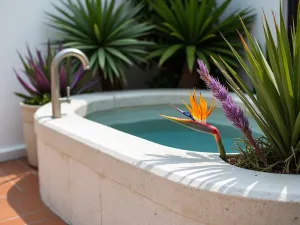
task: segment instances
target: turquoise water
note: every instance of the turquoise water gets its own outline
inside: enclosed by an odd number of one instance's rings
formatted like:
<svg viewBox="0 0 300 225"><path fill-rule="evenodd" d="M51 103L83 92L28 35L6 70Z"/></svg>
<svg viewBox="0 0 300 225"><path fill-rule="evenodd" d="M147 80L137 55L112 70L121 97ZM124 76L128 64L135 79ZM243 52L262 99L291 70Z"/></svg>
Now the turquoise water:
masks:
<svg viewBox="0 0 300 225"><path fill-rule="evenodd" d="M180 113L168 106L154 106L150 107L140 107L119 109L110 111L105 111L93 113L86 116L87 119L109 126L116 129L136 136L159 144L171 147L194 151L207 152L213 152L217 153L217 147L213 136L191 130L168 120L162 118L157 114L163 114L173 116L182 117ZM237 152L232 148L235 148L234 139L242 136L240 131L230 125L223 113L220 109L216 109L210 117L208 122L219 129L223 143L227 152L230 153ZM183 105L178 107L184 109Z"/></svg>

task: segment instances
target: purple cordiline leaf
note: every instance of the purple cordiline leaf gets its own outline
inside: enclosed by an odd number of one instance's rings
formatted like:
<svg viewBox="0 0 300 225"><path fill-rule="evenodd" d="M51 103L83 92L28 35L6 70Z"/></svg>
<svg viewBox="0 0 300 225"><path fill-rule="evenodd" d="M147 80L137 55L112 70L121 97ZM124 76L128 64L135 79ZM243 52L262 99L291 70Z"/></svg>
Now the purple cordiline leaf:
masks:
<svg viewBox="0 0 300 225"><path fill-rule="evenodd" d="M34 77L36 81L37 85L37 89L38 89L44 92L49 92L50 90L50 83L49 81L41 69L32 61L30 62L33 67L34 67L35 71L34 75L36 76Z"/></svg>
<svg viewBox="0 0 300 225"><path fill-rule="evenodd" d="M58 49L59 53L63 48L63 41L59 41L59 45Z"/></svg>
<svg viewBox="0 0 300 225"><path fill-rule="evenodd" d="M99 80L95 80L93 81L92 81L86 84L82 87L75 93L80 94L86 91L94 86L98 81Z"/></svg>
<svg viewBox="0 0 300 225"><path fill-rule="evenodd" d="M21 70L27 77L32 85L32 86L36 86L36 81L34 79L34 74L29 73L25 70Z"/></svg>
<svg viewBox="0 0 300 225"><path fill-rule="evenodd" d="M37 54L39 62L40 68L44 69L45 65L45 62L41 54L41 51L37 50Z"/></svg>
<svg viewBox="0 0 300 225"><path fill-rule="evenodd" d="M17 78L21 84L27 92L33 95L40 95L40 93L35 89L28 84L20 77L18 73L14 70L15 74L16 74Z"/></svg>
<svg viewBox="0 0 300 225"><path fill-rule="evenodd" d="M27 61L33 61L33 57L28 44L26 46L29 57L30 60Z"/></svg>
<svg viewBox="0 0 300 225"><path fill-rule="evenodd" d="M36 50L36 57L34 58L27 44L27 49L28 55L23 57L18 53L23 65L23 71L30 81L26 82L17 74L17 78L26 91L31 94L31 98L37 95L43 96L42 95L51 93L51 83L50 85L51 77L51 65L53 58L51 46L48 40L48 53L44 57L40 50ZM85 74L81 65L81 67L75 73L71 72L70 77L75 78L70 80L70 86L72 94L78 94L84 92L89 89L97 83L97 81L85 82L83 78ZM60 70L60 91L63 97L66 93L66 89L69 81L67 71L61 67ZM63 42L59 41L59 46L55 54L63 49Z"/></svg>
<svg viewBox="0 0 300 225"><path fill-rule="evenodd" d="M48 82L45 82L44 78L43 80L39 73L40 72L36 71L35 72L36 87L40 92L44 93L48 93L50 91L50 87Z"/></svg>
<svg viewBox="0 0 300 225"><path fill-rule="evenodd" d="M71 84L70 88L72 89L75 88L78 83L83 77L85 73L83 69L83 67L81 64L78 70L72 83Z"/></svg>

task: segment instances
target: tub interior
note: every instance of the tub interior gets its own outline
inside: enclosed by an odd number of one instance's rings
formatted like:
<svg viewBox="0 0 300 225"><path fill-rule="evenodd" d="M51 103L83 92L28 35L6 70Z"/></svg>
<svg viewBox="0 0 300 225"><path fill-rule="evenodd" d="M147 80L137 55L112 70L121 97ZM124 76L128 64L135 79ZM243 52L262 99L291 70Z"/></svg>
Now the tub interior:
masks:
<svg viewBox="0 0 300 225"><path fill-rule="evenodd" d="M118 130L156 143L170 147L192 151L217 153L217 147L213 136L206 134L194 131L162 118L159 114L184 118L184 116L168 105L155 105L153 106L144 106L125 108L121 108L109 110L94 112L85 116L85 118L108 126ZM208 123L218 128L221 134L222 140L227 152L230 153L237 153L235 142L237 137L238 138L242 137L242 133L230 124L220 108L216 108L208 119ZM251 120L251 124L253 128L257 128L255 121ZM181 109L185 109L185 106L181 105L175 105ZM255 131L254 135L259 137L259 131Z"/></svg>

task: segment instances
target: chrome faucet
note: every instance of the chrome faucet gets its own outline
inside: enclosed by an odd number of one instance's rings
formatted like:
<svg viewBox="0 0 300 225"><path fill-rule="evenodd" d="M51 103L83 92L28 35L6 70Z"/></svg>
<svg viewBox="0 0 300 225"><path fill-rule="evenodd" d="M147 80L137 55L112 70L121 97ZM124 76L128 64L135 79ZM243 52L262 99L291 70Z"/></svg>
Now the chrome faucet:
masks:
<svg viewBox="0 0 300 225"><path fill-rule="evenodd" d="M61 51L54 57L51 66L51 93L52 109L53 117L56 118L60 118L61 116L61 103L64 102L70 102L70 87L67 87L67 100L60 98L60 90L59 67L61 62L64 58L72 56L76 57L80 60L83 65L83 70L88 70L89 68L89 61L86 55L81 51L77 49L73 48L69 48Z"/></svg>

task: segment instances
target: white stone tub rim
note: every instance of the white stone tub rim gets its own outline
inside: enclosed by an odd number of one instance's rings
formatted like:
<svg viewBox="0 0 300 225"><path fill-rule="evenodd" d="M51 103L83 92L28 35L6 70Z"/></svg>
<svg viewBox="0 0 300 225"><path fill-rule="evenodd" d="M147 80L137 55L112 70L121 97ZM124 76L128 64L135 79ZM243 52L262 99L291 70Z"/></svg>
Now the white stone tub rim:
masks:
<svg viewBox="0 0 300 225"><path fill-rule="evenodd" d="M50 103L40 108L35 115L35 121L36 131L39 126L44 127L68 137L74 139L87 146L87 155L89 147L93 149L116 158L122 161L154 174L168 180L198 189L228 195L265 200L270 200L286 202L300 202L300 175L292 175L272 174L248 170L236 167L226 163L215 153L195 152L177 149L157 144L120 131L84 118L82 117L90 113L101 110L112 110L116 108L152 105L173 104L177 104L181 103L181 98L186 99L190 93L189 90L180 90L144 90L101 93L72 96L72 100L70 104L62 103L62 111L63 117L58 119L52 119L52 107ZM204 97L211 98L211 92L201 90ZM233 93L233 96L239 105L243 106L240 100ZM96 171L97 169L93 165L85 165ZM48 138L47 142L51 144L51 137L43 137ZM67 153L73 155L71 148Z"/></svg>

